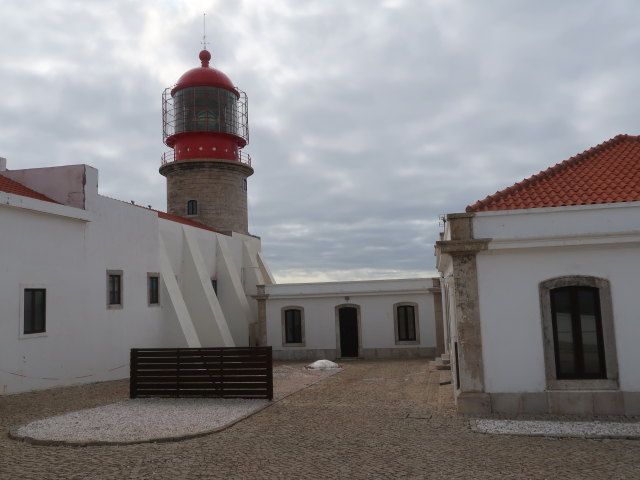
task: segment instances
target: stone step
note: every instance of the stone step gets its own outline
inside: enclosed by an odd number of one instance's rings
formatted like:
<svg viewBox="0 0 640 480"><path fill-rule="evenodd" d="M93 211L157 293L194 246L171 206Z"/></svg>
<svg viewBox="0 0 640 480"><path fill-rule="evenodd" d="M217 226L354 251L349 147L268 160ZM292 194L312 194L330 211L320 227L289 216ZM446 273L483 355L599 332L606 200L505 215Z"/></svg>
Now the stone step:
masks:
<svg viewBox="0 0 640 480"><path fill-rule="evenodd" d="M438 370L449 370L451 369L450 362L449 358L444 358L444 354L443 356L436 358L434 362L432 362L432 365L433 369Z"/></svg>

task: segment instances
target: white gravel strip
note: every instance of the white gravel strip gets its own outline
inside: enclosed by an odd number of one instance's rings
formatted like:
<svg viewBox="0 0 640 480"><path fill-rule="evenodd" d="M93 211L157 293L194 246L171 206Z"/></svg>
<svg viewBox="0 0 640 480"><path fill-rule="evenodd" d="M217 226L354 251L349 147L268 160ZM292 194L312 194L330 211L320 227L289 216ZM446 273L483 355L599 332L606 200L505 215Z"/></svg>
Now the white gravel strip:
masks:
<svg viewBox="0 0 640 480"><path fill-rule="evenodd" d="M27 440L32 443L85 445L118 444L173 440L206 434L230 425L263 408L270 403L266 400L226 399L213 398L195 399L184 398L174 399L142 398L127 400L104 406L72 412L32 422L12 429L10 435L17 439Z"/></svg>
<svg viewBox="0 0 640 480"><path fill-rule="evenodd" d="M640 423L597 422L545 421L503 420L478 419L470 421L473 430L481 433L534 436L569 437L602 438L640 438Z"/></svg>

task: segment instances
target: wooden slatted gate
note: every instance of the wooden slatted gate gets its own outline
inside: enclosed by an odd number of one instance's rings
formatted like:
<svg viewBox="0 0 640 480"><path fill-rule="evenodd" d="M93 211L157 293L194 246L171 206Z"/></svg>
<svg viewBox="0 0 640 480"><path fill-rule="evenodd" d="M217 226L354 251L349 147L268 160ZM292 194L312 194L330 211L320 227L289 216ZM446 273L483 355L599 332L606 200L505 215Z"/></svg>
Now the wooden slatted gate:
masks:
<svg viewBox="0 0 640 480"><path fill-rule="evenodd" d="M130 398L143 397L210 397L233 398L265 398L271 400L273 396L273 384L272 351L271 347L222 347L218 348L131 348L130 369Z"/></svg>

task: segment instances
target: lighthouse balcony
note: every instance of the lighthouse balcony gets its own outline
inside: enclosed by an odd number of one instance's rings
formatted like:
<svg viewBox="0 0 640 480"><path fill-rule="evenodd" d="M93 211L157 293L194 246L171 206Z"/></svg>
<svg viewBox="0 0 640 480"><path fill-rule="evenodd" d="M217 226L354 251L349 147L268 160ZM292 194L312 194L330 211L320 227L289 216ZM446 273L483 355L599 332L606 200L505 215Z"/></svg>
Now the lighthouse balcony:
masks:
<svg viewBox="0 0 640 480"><path fill-rule="evenodd" d="M162 154L161 159L161 166L181 160L176 160L174 151L170 150ZM251 166L251 156L247 153L240 151L238 151L234 160L246 165ZM211 158L194 158L194 160L206 160L204 159L218 160ZM226 158L221 160L227 160Z"/></svg>

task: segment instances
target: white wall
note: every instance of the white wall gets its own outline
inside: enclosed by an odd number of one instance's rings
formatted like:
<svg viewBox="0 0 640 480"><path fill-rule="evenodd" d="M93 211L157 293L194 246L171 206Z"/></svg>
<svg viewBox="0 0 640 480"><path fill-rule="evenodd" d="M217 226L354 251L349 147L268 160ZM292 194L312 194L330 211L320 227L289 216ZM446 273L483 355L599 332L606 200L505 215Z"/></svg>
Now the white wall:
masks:
<svg viewBox="0 0 640 480"><path fill-rule="evenodd" d="M85 210L0 192L0 215L0 394L47 388L54 386L126 378L129 374L129 352L131 347L188 347L185 335L208 323L215 325L203 346L220 346L233 344L229 330L240 331L236 345L248 345L248 324L256 319L250 307L241 283L243 265L257 264L257 258L245 259L259 250L259 239L247 236L229 237L206 230L159 218L157 212L97 195L97 171L87 166L72 166L68 172L73 181L63 182L55 195L64 199L64 188L70 188L69 203L77 204L83 193ZM46 334L23 336L20 323L22 290L26 285L47 289ZM172 305L165 283L161 281L161 306L148 306L147 273L161 273L161 237L166 249L172 276L177 280L173 293L182 305ZM107 309L107 270L123 270L123 308ZM218 277L222 264L224 272L218 286L226 293L220 303L214 293L209 279ZM78 193L79 171L84 171L85 191ZM37 168L32 183L36 186L42 179L42 172ZM221 255L219 245L222 238L228 248ZM56 178L64 177L64 167L55 170ZM236 279L233 285L223 283L227 277ZM243 248L244 241L250 243L250 248ZM253 284L245 287L255 293ZM238 324L228 326L227 319ZM181 312L180 322L176 310Z"/></svg>
<svg viewBox="0 0 640 480"><path fill-rule="evenodd" d="M337 282L298 284L285 284L266 286L264 292L270 296L267 302L267 342L276 350L311 350L315 349L330 350L338 348L336 330L336 306L347 304L360 307L361 347L365 349L400 349L436 347L435 322L433 295L428 290L433 286L432 279L409 279L407 280L392 280L353 282ZM396 345L395 338L393 305L400 302L415 302L418 306L418 315L420 334L420 343L416 345ZM305 328L305 347L284 346L282 341L281 314L282 307L299 306L304 308Z"/></svg>
<svg viewBox="0 0 640 480"><path fill-rule="evenodd" d="M93 213L95 220L86 222L23 209L0 207L0 329L0 392L9 393L58 385L127 377L129 348L133 346L151 346L166 342L168 333L163 322L161 308L147 306L147 272L157 272L157 240L153 233L156 229L157 217L153 213L109 199L101 199ZM26 285L47 288L46 333L42 335L23 336L20 323L22 290ZM106 309L106 273L108 269L123 270L124 306L121 310Z"/></svg>
<svg viewBox="0 0 640 480"><path fill-rule="evenodd" d="M482 333L485 386L487 392L532 392L545 390L544 354L538 283L552 278L569 275L585 275L609 279L611 288L621 391L640 391L640 351L637 346L637 340L640 336L640 311L638 307L640 260L639 204L634 204L617 204L608 208L574 207L555 209L544 216L533 213L501 215L491 211L489 215L479 214L474 218L474 233L476 237L492 237L496 239L489 244L489 250L477 255L480 310Z"/></svg>

